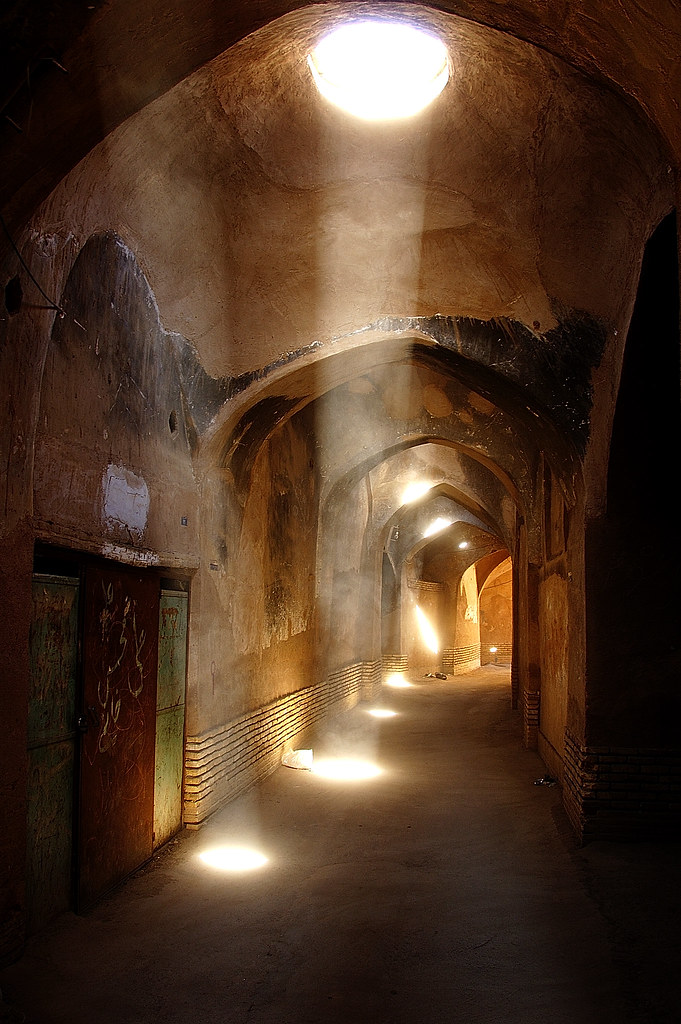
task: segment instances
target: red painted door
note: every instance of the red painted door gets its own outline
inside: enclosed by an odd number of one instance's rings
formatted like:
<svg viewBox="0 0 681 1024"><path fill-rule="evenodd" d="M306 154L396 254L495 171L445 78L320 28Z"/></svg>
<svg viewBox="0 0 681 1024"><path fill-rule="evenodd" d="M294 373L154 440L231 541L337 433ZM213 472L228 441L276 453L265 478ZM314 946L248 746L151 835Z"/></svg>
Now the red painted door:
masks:
<svg viewBox="0 0 681 1024"><path fill-rule="evenodd" d="M148 859L152 853L157 662L160 580L149 572L94 566L86 570L82 652L83 682L79 725L82 737L80 768L77 884L78 908L84 910Z"/></svg>

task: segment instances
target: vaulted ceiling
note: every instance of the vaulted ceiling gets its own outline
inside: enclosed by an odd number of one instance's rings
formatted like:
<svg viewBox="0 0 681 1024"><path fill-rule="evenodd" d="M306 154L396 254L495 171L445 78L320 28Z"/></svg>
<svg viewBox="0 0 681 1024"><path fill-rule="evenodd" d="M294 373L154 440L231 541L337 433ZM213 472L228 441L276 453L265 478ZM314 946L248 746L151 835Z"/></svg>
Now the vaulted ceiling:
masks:
<svg viewBox="0 0 681 1024"><path fill-rule="evenodd" d="M1 60L0 97L0 207L13 229L87 151L124 120L253 31L293 11L308 11L310 20L326 18L336 8L360 10L369 5L352 2L310 5L294 0L233 0L229 3L215 3L211 0L150 0L142 5L132 0L95 0L87 6L75 0L17 0L4 6L0 18ZM535 0L450 0L431 5L433 10L450 13L532 43L627 96L658 129L674 162L681 152L681 122L677 106L681 88L681 20L674 0L558 0L550 4L537 4ZM382 3L372 5L383 10L414 5Z"/></svg>

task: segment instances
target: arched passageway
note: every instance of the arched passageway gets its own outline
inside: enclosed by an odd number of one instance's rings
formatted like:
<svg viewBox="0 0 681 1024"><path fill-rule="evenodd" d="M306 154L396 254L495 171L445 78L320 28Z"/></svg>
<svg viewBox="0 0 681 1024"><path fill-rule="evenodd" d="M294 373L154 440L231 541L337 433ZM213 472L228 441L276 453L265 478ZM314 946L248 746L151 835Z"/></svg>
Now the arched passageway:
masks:
<svg viewBox="0 0 681 1024"><path fill-rule="evenodd" d="M0 695L4 738L0 796L9 822L1 837L1 956L16 956L33 919L26 851L50 839L52 799L34 814L36 748L69 744L72 788L91 728L107 744L106 715L87 699L86 679L103 666L104 636L77 607L97 571L153 588L144 685L155 692L157 713L175 736L171 776L185 826L194 827L273 770L301 731L379 691L385 667L419 652L409 635L408 595L421 591L437 613L451 666L482 658L481 603L501 596L512 657L508 701L524 741L557 780L577 836L678 834L678 746L669 728L677 706L678 649L670 639L678 595L650 545L629 556L628 537L643 522L652 537L657 507L646 477L649 454L678 443L678 352L678 270L673 208L681 142L672 109L675 66L656 43L673 39L665 11L628 12L619 3L575 27L558 12L493 5L382 5L439 33L451 54L451 82L422 117L379 125L348 118L318 95L305 58L321 30L347 15L347 4L231 4L231 13L172 0L168 17L115 0L89 17L67 19L74 33L71 78L53 84L54 61L39 59L32 132L21 133L24 87L9 89L0 139L4 159L0 357L3 488L0 573L10 612L0 623L7 682ZM67 679L69 724L58 738L34 734L36 717L59 718L44 658L36 657L36 591L56 586L63 614L53 636L63 639L75 614ZM163 593L186 609L186 660L168 688L163 677ZM72 903L72 869L83 812L44 861L60 871L63 898ZM129 776L159 805L154 760ZM142 848L135 861L154 852L154 817L150 809ZM640 29L628 44L611 26L631 17ZM103 709L115 714L108 659ZM642 409L656 437L640 449ZM119 821L113 836L125 848L134 829ZM439 537L422 533L437 518L451 521ZM418 481L429 487L413 502L403 492ZM511 583L493 574L508 557ZM638 615L641 588L654 615ZM120 607L137 608L129 587Z"/></svg>

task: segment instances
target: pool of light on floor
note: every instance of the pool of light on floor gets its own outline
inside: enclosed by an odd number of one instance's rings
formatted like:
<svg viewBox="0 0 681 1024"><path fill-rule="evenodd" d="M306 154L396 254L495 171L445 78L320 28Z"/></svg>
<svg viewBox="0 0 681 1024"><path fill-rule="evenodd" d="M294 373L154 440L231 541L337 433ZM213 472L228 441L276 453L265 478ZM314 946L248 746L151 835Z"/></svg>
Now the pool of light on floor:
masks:
<svg viewBox="0 0 681 1024"><path fill-rule="evenodd" d="M231 846L224 846L205 849L198 857L205 865L221 871L235 873L251 871L262 867L268 863L268 858L258 851L250 848Z"/></svg>
<svg viewBox="0 0 681 1024"><path fill-rule="evenodd" d="M413 685L408 681L407 681L402 673L393 673L387 677L385 681L386 685L395 688L409 688Z"/></svg>
<svg viewBox="0 0 681 1024"><path fill-rule="evenodd" d="M374 778L381 774L381 770L379 766L371 762L353 758L326 758L319 760L315 759L312 769L312 773L326 779L342 781L359 781Z"/></svg>
<svg viewBox="0 0 681 1024"><path fill-rule="evenodd" d="M389 709L381 708L372 708L368 710L368 714L376 718L391 718L396 716L397 712Z"/></svg>

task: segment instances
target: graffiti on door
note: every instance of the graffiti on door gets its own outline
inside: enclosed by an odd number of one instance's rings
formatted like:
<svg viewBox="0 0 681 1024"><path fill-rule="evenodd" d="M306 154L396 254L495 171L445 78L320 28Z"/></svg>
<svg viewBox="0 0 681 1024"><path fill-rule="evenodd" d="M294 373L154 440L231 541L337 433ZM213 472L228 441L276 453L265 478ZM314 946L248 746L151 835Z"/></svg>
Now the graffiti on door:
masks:
<svg viewBox="0 0 681 1024"><path fill-rule="evenodd" d="M80 780L79 906L86 906L150 856L152 840L157 660L158 656L159 580L145 573L90 565L87 572L83 654L82 754Z"/></svg>
<svg viewBox="0 0 681 1024"><path fill-rule="evenodd" d="M111 749L123 732L128 732L144 722L144 707L140 698L145 685L144 649L146 641L146 630L137 626L136 601L126 594L116 595L113 584L102 581L102 605L99 618L100 624L100 667L96 684L98 733L97 750L101 753Z"/></svg>

